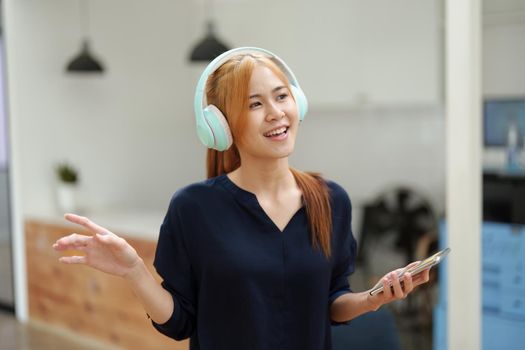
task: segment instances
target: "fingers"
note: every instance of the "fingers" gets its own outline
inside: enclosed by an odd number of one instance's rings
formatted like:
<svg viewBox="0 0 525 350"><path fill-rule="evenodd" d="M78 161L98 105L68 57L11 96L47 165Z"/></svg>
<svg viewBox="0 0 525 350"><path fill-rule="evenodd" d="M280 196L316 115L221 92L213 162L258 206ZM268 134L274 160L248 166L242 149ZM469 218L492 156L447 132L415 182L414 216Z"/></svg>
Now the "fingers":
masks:
<svg viewBox="0 0 525 350"><path fill-rule="evenodd" d="M421 261L416 261L414 262L413 262L407 265L402 269L403 273L403 274L407 272L410 272L412 268L414 268L421 263L419 262Z"/></svg>
<svg viewBox="0 0 525 350"><path fill-rule="evenodd" d="M84 256L69 256L67 257L63 257L59 258L59 261L66 264L85 264L86 262L86 257Z"/></svg>
<svg viewBox="0 0 525 350"><path fill-rule="evenodd" d="M58 251L70 249L75 249L80 250L87 246L92 237L78 234L74 232L73 234L63 237L58 240L53 244L53 248Z"/></svg>
<svg viewBox="0 0 525 350"><path fill-rule="evenodd" d="M412 292L414 288L413 280L411 275L410 273L406 273L403 280L403 288L405 295L405 296Z"/></svg>
<svg viewBox="0 0 525 350"><path fill-rule="evenodd" d="M403 291L403 287L402 289L401 284L399 278L395 272L394 272L390 274L390 275L392 282L392 288L394 293L395 298L400 299L405 297L405 293Z"/></svg>
<svg viewBox="0 0 525 350"><path fill-rule="evenodd" d="M388 275L383 278L383 294L385 299L388 300L392 298L391 281L389 275Z"/></svg>
<svg viewBox="0 0 525 350"><path fill-rule="evenodd" d="M383 285L382 298L382 303L388 303L394 300L406 298L417 286L426 282L429 280L429 269L426 269L414 276L409 272L410 268L420 263L418 262L413 262L402 269L398 269L389 273L382 278L381 283Z"/></svg>
<svg viewBox="0 0 525 350"><path fill-rule="evenodd" d="M429 277L430 269L425 269L427 270L424 270L418 274L414 276L414 286L417 286L425 283L429 281Z"/></svg>
<svg viewBox="0 0 525 350"><path fill-rule="evenodd" d="M402 299L406 298L408 294L412 292L414 288L414 284L410 273L405 273L401 279L398 275L398 271L397 270L388 274L382 281L383 285L383 291L385 300L396 299Z"/></svg>
<svg viewBox="0 0 525 350"><path fill-rule="evenodd" d="M419 263L420 262L414 262L407 265L403 268L401 268L394 271L397 272L398 276L402 276L405 273L411 268Z"/></svg>
<svg viewBox="0 0 525 350"><path fill-rule="evenodd" d="M407 265L406 268L410 269L410 268L415 266L419 264L420 262L421 261L417 261L413 262Z"/></svg>
<svg viewBox="0 0 525 350"><path fill-rule="evenodd" d="M425 283L429 281L430 277L430 269L428 269L422 272L422 283Z"/></svg>
<svg viewBox="0 0 525 350"><path fill-rule="evenodd" d="M98 234L98 233L94 235L94 238L101 243L108 246L113 249L122 249L127 243L124 239L115 235L110 235Z"/></svg>
<svg viewBox="0 0 525 350"><path fill-rule="evenodd" d="M93 232L98 233L105 233L109 231L98 225L90 220L86 217L70 213L68 213L64 215L65 219L73 223L80 225Z"/></svg>

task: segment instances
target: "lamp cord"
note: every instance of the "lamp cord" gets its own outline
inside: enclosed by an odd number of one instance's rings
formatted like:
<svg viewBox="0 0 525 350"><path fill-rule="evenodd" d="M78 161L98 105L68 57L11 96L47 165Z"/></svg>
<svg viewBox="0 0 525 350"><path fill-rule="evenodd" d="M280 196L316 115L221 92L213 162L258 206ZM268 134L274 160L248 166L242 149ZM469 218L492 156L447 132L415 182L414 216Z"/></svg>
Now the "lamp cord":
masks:
<svg viewBox="0 0 525 350"><path fill-rule="evenodd" d="M84 40L88 40L89 34L89 12L88 14L89 9L87 4L87 0L79 0L79 19L80 17L82 35Z"/></svg>
<svg viewBox="0 0 525 350"><path fill-rule="evenodd" d="M205 0L204 3L204 8L205 22L213 22L213 0Z"/></svg>

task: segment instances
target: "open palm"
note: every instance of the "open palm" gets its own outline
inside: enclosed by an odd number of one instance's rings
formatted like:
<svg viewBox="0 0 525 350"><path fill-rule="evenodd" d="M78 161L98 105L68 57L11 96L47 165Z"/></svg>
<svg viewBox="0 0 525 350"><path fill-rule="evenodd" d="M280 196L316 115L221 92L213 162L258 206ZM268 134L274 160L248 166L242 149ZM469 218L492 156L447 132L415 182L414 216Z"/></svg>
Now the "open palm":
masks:
<svg viewBox="0 0 525 350"><path fill-rule="evenodd" d="M87 218L73 214L66 214L65 219L73 223L80 225L91 232L93 236L82 235L75 233L68 235L57 240L53 247L57 251L73 250L82 252L84 255L63 256L58 260L68 264L84 264L104 272L115 275L124 277L130 273L138 264L141 260L135 249L122 238L118 236L106 229L94 223Z"/></svg>

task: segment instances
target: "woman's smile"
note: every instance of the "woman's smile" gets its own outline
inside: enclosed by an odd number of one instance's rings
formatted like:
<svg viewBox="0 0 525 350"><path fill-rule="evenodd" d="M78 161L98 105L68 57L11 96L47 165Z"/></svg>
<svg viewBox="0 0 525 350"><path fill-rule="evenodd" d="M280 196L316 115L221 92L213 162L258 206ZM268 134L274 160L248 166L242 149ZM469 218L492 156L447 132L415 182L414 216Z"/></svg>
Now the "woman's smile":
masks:
<svg viewBox="0 0 525 350"><path fill-rule="evenodd" d="M264 134L265 137L273 141L279 141L287 139L289 127L287 126L283 126L278 128L277 128L270 131Z"/></svg>

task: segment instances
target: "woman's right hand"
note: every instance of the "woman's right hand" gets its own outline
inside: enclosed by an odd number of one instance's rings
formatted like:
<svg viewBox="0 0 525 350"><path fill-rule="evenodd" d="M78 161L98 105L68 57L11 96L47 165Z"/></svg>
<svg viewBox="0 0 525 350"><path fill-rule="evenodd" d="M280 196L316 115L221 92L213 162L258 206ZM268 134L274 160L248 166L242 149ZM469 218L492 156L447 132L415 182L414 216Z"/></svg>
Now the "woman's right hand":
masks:
<svg viewBox="0 0 525 350"><path fill-rule="evenodd" d="M133 273L138 267L142 261L135 249L122 238L118 236L106 229L96 224L87 218L73 214L65 214L65 219L73 223L80 225L92 233L92 236L82 235L75 233L61 238L57 240L53 247L56 251L74 250L83 252L85 255L65 256L59 258L60 262L68 264L84 264L104 272L122 277L126 277Z"/></svg>

